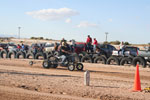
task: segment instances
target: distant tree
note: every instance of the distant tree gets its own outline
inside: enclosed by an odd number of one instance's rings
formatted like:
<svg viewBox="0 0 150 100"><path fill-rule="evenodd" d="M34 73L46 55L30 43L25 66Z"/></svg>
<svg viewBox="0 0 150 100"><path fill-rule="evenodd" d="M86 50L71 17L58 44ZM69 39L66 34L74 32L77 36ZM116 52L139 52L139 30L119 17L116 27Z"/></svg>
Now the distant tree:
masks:
<svg viewBox="0 0 150 100"><path fill-rule="evenodd" d="M41 40L45 39L42 37L32 37L29 39Z"/></svg>
<svg viewBox="0 0 150 100"><path fill-rule="evenodd" d="M31 37L30 39L35 39L35 37Z"/></svg>
<svg viewBox="0 0 150 100"><path fill-rule="evenodd" d="M115 41L111 41L110 44L117 45L121 44L119 43L121 42L117 40Z"/></svg>
<svg viewBox="0 0 150 100"><path fill-rule="evenodd" d="M0 39L0 42L4 42L4 40L2 39Z"/></svg>
<svg viewBox="0 0 150 100"><path fill-rule="evenodd" d="M20 41L20 43L23 43L23 41Z"/></svg>
<svg viewBox="0 0 150 100"><path fill-rule="evenodd" d="M104 44L109 44L109 42L107 41L105 41Z"/></svg>
<svg viewBox="0 0 150 100"><path fill-rule="evenodd" d="M49 40L47 37L45 40Z"/></svg>
<svg viewBox="0 0 150 100"><path fill-rule="evenodd" d="M45 39L43 37L39 37L40 41L41 40Z"/></svg>
<svg viewBox="0 0 150 100"><path fill-rule="evenodd" d="M130 45L130 43L129 42L125 42L124 45Z"/></svg>

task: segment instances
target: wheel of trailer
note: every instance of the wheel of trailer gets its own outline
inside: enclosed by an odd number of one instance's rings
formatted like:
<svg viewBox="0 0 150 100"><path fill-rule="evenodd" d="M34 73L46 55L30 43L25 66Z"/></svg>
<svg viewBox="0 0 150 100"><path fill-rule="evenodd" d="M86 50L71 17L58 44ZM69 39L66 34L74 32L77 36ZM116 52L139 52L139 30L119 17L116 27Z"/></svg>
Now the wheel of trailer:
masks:
<svg viewBox="0 0 150 100"><path fill-rule="evenodd" d="M92 63L92 59L89 55L85 55L87 56L82 57L81 62Z"/></svg>
<svg viewBox="0 0 150 100"><path fill-rule="evenodd" d="M106 64L106 60L105 57L101 56L99 56L94 59L94 63Z"/></svg>
<svg viewBox="0 0 150 100"><path fill-rule="evenodd" d="M27 59L34 59L35 57L36 56L32 53L27 53L26 56Z"/></svg>
<svg viewBox="0 0 150 100"><path fill-rule="evenodd" d="M33 61L29 61L29 65L32 66L33 65Z"/></svg>
<svg viewBox="0 0 150 100"><path fill-rule="evenodd" d="M120 62L120 65L127 65L125 64L130 65L131 65L132 61L132 59L127 57L123 58L122 58Z"/></svg>
<svg viewBox="0 0 150 100"><path fill-rule="evenodd" d="M16 58L16 52L14 51L12 51L8 53L8 58Z"/></svg>
<svg viewBox="0 0 150 100"><path fill-rule="evenodd" d="M132 65L135 66L139 63L140 66L141 64L144 69L146 66L146 62L144 58L140 57L135 57L134 59L133 57Z"/></svg>
<svg viewBox="0 0 150 100"><path fill-rule="evenodd" d="M77 63L76 66L77 70L81 70L79 71L83 70L83 66L84 67L82 63Z"/></svg>
<svg viewBox="0 0 150 100"><path fill-rule="evenodd" d="M2 50L0 53L0 57L3 58L7 58L8 56L8 52L6 50Z"/></svg>
<svg viewBox="0 0 150 100"><path fill-rule="evenodd" d="M112 56L108 58L106 63L109 64L115 65L119 65L119 59L117 57L113 56Z"/></svg>
<svg viewBox="0 0 150 100"><path fill-rule="evenodd" d="M51 62L48 60L44 60L42 64L44 69L45 67L47 69L51 67Z"/></svg>
<svg viewBox="0 0 150 100"><path fill-rule="evenodd" d="M46 54L41 52L40 52L35 55L35 59L46 59Z"/></svg>
<svg viewBox="0 0 150 100"><path fill-rule="evenodd" d="M25 53L20 51L21 52L17 52L16 57L16 58L20 59L18 58L24 59L25 57Z"/></svg>
<svg viewBox="0 0 150 100"><path fill-rule="evenodd" d="M73 64L69 64L68 67L69 72L70 71L74 71L75 67L75 65Z"/></svg>

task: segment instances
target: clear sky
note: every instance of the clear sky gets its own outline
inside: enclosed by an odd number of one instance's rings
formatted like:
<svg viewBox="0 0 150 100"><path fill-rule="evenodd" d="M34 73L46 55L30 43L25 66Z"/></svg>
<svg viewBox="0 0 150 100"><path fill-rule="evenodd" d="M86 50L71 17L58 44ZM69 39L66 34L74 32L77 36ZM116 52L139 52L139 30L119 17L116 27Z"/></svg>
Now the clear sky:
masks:
<svg viewBox="0 0 150 100"><path fill-rule="evenodd" d="M136 44L143 43L150 43L150 0L0 0L0 35L18 36L18 27L21 27L21 37L29 38L33 36L55 39L59 40L63 37L68 40L73 39L80 41L85 41L88 34L93 38L97 38L98 42L105 42L105 32L108 32L108 41L113 41L117 40L122 41L127 41L131 43L138 43Z"/></svg>

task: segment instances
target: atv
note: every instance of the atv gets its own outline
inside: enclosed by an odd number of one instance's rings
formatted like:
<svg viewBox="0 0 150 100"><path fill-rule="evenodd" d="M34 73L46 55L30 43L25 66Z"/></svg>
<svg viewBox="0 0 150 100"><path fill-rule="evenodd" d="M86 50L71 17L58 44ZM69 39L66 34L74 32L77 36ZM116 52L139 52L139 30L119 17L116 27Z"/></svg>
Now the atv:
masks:
<svg viewBox="0 0 150 100"><path fill-rule="evenodd" d="M43 65L44 68L57 68L59 66L66 67L69 69L67 70L74 71L76 67L77 70L81 70L79 71L83 70L83 64L79 62L80 61L76 59L78 59L77 54L73 53L68 55L67 55L65 60L62 62L62 57L59 55L53 55L52 53L51 57L50 55L48 59L44 60L42 65Z"/></svg>

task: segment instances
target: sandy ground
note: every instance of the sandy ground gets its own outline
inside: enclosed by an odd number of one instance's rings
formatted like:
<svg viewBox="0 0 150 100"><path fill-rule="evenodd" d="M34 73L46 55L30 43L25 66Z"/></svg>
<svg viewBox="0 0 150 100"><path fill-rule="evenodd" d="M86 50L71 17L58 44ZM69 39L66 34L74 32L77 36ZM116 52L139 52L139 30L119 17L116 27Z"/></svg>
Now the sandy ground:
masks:
<svg viewBox="0 0 150 100"><path fill-rule="evenodd" d="M150 100L150 93L145 93L144 91L140 92L132 92L133 85L134 83L134 79L135 67L131 66L119 66L109 65L95 64L91 64L85 63L84 66L84 71L70 71L66 69L68 68L63 67L59 67L56 69L46 69L42 68L41 61L37 61L35 62L37 63L32 66L29 65L29 60L5 59L0 59L0 100ZM141 84L142 90L146 87L150 86L150 68L140 68L140 72ZM89 70L90 72L90 86L84 86L84 74L85 70Z"/></svg>

